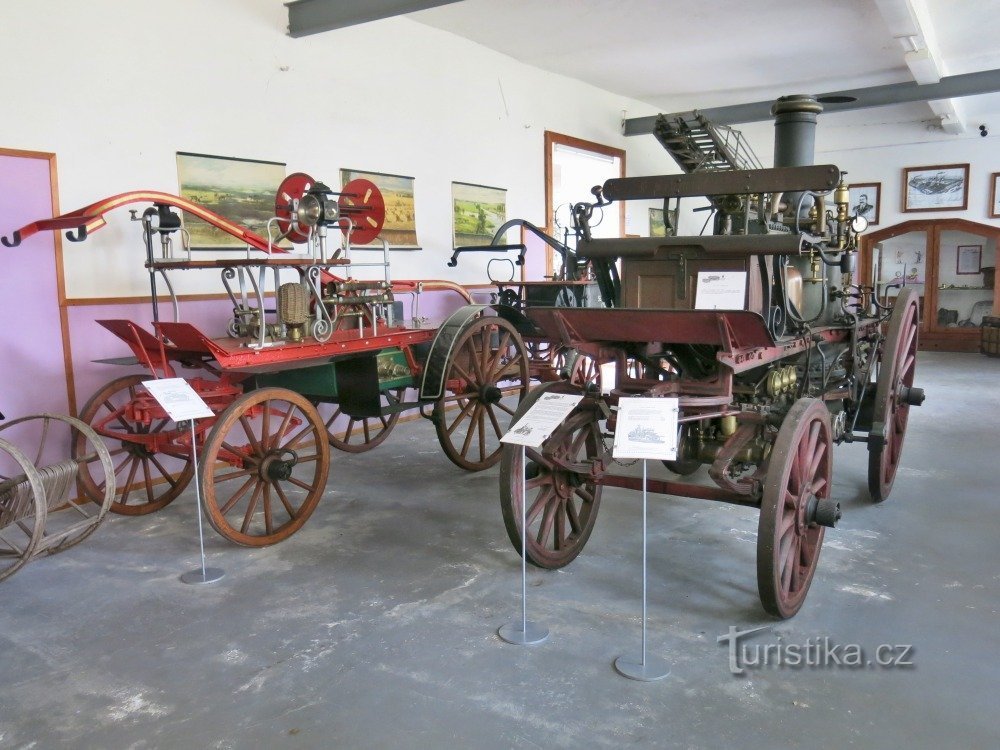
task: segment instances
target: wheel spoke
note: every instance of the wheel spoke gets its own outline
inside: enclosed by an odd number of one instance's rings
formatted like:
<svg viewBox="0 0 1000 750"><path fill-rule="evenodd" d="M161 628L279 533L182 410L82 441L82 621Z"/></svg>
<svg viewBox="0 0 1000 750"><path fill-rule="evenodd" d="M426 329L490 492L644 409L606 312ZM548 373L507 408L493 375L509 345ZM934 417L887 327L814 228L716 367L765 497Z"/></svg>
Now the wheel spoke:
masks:
<svg viewBox="0 0 1000 750"><path fill-rule="evenodd" d="M240 529L241 533L246 534L249 528L251 522L256 511L257 504L263 489L267 483L263 481L259 481L247 505L247 509Z"/></svg>
<svg viewBox="0 0 1000 750"><path fill-rule="evenodd" d="M502 437L503 431L493 410L493 404L487 404L485 408L497 437L498 438Z"/></svg>
<svg viewBox="0 0 1000 750"><path fill-rule="evenodd" d="M486 444L485 421L485 406L481 406L478 412L478 419L477 423L478 427L478 442L479 446L480 462L484 461L486 457Z"/></svg>
<svg viewBox="0 0 1000 750"><path fill-rule="evenodd" d="M485 382L485 377L482 369L482 365L479 359L479 355L475 348L472 337L466 343L464 347L469 354L469 359L475 372L475 379L469 382L472 383L481 384Z"/></svg>
<svg viewBox="0 0 1000 750"><path fill-rule="evenodd" d="M527 524L530 526L540 511L546 507L548 500L554 493L553 486L549 485L544 487L537 495L526 515Z"/></svg>
<svg viewBox="0 0 1000 750"><path fill-rule="evenodd" d="M220 515L225 516L246 493L254 483L259 478L255 476L250 476L244 483L230 498L224 505L219 508ZM214 483L218 484L220 479L216 478Z"/></svg>
<svg viewBox="0 0 1000 750"><path fill-rule="evenodd" d="M288 499L284 491L277 482L273 486L281 502L289 516L290 519L294 519L296 515L295 509Z"/></svg>
<svg viewBox="0 0 1000 750"><path fill-rule="evenodd" d="M819 443L814 449L814 453L811 454L811 460L806 474L804 478L806 483L810 482L816 476L819 471L821 463L825 456L827 447L825 443Z"/></svg>
<svg viewBox="0 0 1000 750"><path fill-rule="evenodd" d="M127 505L127 500L131 492L133 480L134 480L139 464L139 458L134 456L131 458L131 468L127 479L123 487L123 494L121 500L119 501L121 505Z"/></svg>
<svg viewBox="0 0 1000 750"><path fill-rule="evenodd" d="M287 479L287 481L307 491L308 492L313 490L315 488L313 486L293 476Z"/></svg>
<svg viewBox="0 0 1000 750"><path fill-rule="evenodd" d="M244 462L249 461L255 464L259 463L259 460L254 456L249 453L247 447L242 446L238 447L232 445L224 440L221 443L221 447L228 451L231 455Z"/></svg>
<svg viewBox="0 0 1000 750"><path fill-rule="evenodd" d="M262 451L259 443L246 415L241 415L239 421L248 440L252 447L254 453L260 455Z"/></svg>
<svg viewBox="0 0 1000 750"><path fill-rule="evenodd" d="M273 533L271 502L270 491L271 483L265 483L263 493L263 507L265 528L265 532L268 536Z"/></svg>
<svg viewBox="0 0 1000 750"><path fill-rule="evenodd" d="M545 546L545 540L549 539L552 535L555 513L558 501L549 503L545 506L543 516L536 535L536 543L541 546Z"/></svg>
<svg viewBox="0 0 1000 750"><path fill-rule="evenodd" d="M155 497L153 490L148 460L145 456L142 458L143 478L146 492L147 502L151 503L154 501Z"/></svg>
<svg viewBox="0 0 1000 750"><path fill-rule="evenodd" d="M468 415L470 409L479 405L479 401L470 399L460 410L454 421L452 423L446 430L446 434L450 436L454 433L455 430L462 421L464 417Z"/></svg>
<svg viewBox="0 0 1000 750"><path fill-rule="evenodd" d="M281 423L280 427L276 433L273 440L270 445L275 448L280 447L282 438L286 435L290 423L292 419L295 408L292 404L289 404ZM286 447L290 447L294 442Z"/></svg>
<svg viewBox="0 0 1000 750"><path fill-rule="evenodd" d="M175 488L177 486L177 482L168 471L164 468L155 455L150 455L149 458L152 463L157 469L165 480L170 484L171 488Z"/></svg>
<svg viewBox="0 0 1000 750"><path fill-rule="evenodd" d="M579 511L576 507L571 496L566 502L566 512L573 534L580 534L583 529L579 515Z"/></svg>
<svg viewBox="0 0 1000 750"><path fill-rule="evenodd" d="M469 402L475 406L469 419L469 426L468 426L464 442L460 451L461 456L465 457L467 454L476 429L478 416L480 409L480 402Z"/></svg>
<svg viewBox="0 0 1000 750"><path fill-rule="evenodd" d="M499 401L493 404L511 416L515 416L515 410Z"/></svg>

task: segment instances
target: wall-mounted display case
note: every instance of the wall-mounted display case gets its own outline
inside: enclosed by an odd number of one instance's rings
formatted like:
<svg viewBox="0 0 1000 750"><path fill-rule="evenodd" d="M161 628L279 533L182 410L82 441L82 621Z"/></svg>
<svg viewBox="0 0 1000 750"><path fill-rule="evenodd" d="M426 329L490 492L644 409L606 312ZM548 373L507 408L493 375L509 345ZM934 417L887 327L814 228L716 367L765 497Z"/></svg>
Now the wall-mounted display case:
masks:
<svg viewBox="0 0 1000 750"><path fill-rule="evenodd" d="M883 298L892 298L904 286L912 286L919 295L921 316L920 348L953 351L978 351L984 318L1000 314L995 286L995 273L1000 228L961 219L910 220L875 232L862 238L860 271L863 281L877 285Z"/></svg>

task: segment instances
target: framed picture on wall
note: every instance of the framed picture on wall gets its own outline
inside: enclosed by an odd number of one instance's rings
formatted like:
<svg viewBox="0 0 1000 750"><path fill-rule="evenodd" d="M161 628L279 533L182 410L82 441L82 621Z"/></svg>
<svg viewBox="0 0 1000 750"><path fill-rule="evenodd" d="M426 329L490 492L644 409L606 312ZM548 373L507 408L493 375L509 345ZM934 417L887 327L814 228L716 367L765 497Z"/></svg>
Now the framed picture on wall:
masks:
<svg viewBox="0 0 1000 750"><path fill-rule="evenodd" d="M957 251L956 273L960 275L974 275L981 274L982 245L958 245Z"/></svg>
<svg viewBox="0 0 1000 750"><path fill-rule="evenodd" d="M871 183L859 183L850 185L850 200L849 211L851 216L861 216L868 220L869 226L879 224L880 211L881 183L875 182Z"/></svg>
<svg viewBox="0 0 1000 750"><path fill-rule="evenodd" d="M263 237L267 237L267 222L274 215L275 193L286 174L286 164L277 162L182 152L177 152L176 157L180 195L232 221L242 225ZM184 228L189 234L191 246L198 248L223 247L243 247L245 243L189 213L183 213Z"/></svg>
<svg viewBox="0 0 1000 750"><path fill-rule="evenodd" d="M649 237L666 237L666 228L664 210L661 208L649 208Z"/></svg>
<svg viewBox="0 0 1000 750"><path fill-rule="evenodd" d="M367 179L376 185L382 194L385 205L385 221L379 238L368 244L380 245L380 240L384 239L395 250L421 250L417 241L415 221L414 178L412 177L341 168L340 172L342 186L357 178Z"/></svg>
<svg viewBox="0 0 1000 750"><path fill-rule="evenodd" d="M968 194L969 164L953 164L903 168L903 212L939 211L944 210L963 210L967 208Z"/></svg>
<svg viewBox="0 0 1000 750"><path fill-rule="evenodd" d="M453 247L466 246L481 246L490 245L496 232L506 221L506 189L452 181L453 213Z"/></svg>
<svg viewBox="0 0 1000 750"><path fill-rule="evenodd" d="M989 218L1000 218L1000 188L1000 172L991 174L990 208Z"/></svg>

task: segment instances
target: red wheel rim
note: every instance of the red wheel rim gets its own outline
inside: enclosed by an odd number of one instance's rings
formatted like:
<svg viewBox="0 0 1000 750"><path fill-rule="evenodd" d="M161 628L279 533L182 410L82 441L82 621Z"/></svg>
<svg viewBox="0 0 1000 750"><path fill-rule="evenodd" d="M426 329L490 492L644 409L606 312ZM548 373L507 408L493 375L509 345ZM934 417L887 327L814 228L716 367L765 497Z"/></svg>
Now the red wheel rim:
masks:
<svg viewBox="0 0 1000 750"><path fill-rule="evenodd" d="M346 184L338 201L342 215L351 219L353 227L343 218L340 223L341 231L346 232L351 229L350 241L354 244L367 244L378 237L385 222L385 206L384 199L378 187L368 179L358 178Z"/></svg>
<svg viewBox="0 0 1000 750"><path fill-rule="evenodd" d="M296 228L294 206L294 202L300 200L312 186L315 182L312 177L305 173L297 172L286 177L279 185L275 199L275 214L278 220L278 225L281 233L294 243L299 244L306 242L308 238L308 233L304 233Z"/></svg>
<svg viewBox="0 0 1000 750"><path fill-rule="evenodd" d="M761 601L766 611L781 618L791 617L801 608L811 584L826 530L806 517L810 499L822 500L830 497L832 482L832 432L829 411L819 399L803 398L796 402L782 424L772 451L766 477L758 529L757 562L758 586Z"/></svg>
<svg viewBox="0 0 1000 750"><path fill-rule="evenodd" d="M874 422L885 425L885 443L869 452L869 490L873 501L880 502L887 498L892 488L899 464L908 421L910 407L903 398L903 389L913 386L918 342L919 317L916 296L910 289L903 289L896 301L887 332L876 388Z"/></svg>
<svg viewBox="0 0 1000 750"><path fill-rule="evenodd" d="M576 557L587 543L595 524L603 487L588 476L562 468L567 464L585 466L598 457L603 451L600 428L594 414L585 410L570 415L539 449L529 448L524 452L532 468L525 488L527 501L527 558L535 566L550 569L562 568ZM516 550L521 552L521 496L525 473L519 446L506 445L503 450L500 472L500 489L501 509L509 539ZM536 402L540 395L554 388L556 392L580 392L566 382L547 384L535 390L518 411L521 415Z"/></svg>

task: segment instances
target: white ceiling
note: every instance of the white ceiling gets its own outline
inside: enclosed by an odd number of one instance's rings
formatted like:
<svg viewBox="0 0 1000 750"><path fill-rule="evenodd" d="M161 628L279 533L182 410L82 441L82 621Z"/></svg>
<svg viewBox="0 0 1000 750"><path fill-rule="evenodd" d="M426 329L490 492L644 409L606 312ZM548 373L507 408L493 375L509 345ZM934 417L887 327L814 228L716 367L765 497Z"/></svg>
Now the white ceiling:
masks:
<svg viewBox="0 0 1000 750"><path fill-rule="evenodd" d="M670 112L767 100L789 93L818 93L915 80L903 57L910 43L898 38L916 18L917 46L929 49L942 76L1000 68L1000 0L676 0L465 0L407 16L417 21L462 36L533 66L581 80L653 105L659 111ZM975 127L978 113L1000 112L1000 93L957 100L960 114ZM899 105L891 109L915 120L933 118L929 105Z"/></svg>

